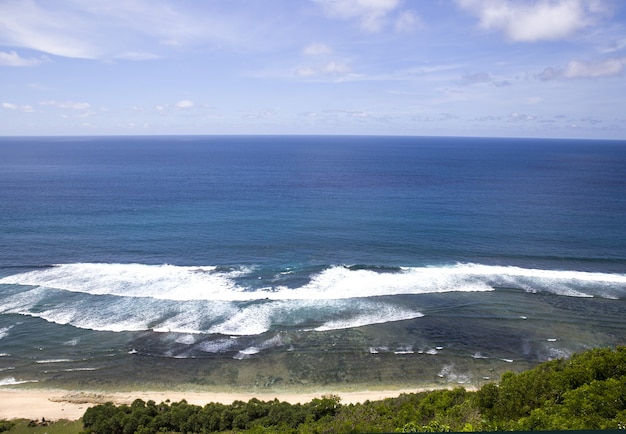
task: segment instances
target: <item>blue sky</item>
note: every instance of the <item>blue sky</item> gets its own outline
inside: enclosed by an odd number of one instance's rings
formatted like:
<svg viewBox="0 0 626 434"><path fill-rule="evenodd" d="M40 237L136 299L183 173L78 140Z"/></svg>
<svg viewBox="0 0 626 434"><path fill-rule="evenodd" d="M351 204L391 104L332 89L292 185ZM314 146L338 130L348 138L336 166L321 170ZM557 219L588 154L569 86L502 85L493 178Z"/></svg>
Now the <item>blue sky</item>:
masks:
<svg viewBox="0 0 626 434"><path fill-rule="evenodd" d="M0 135L209 134L356 134L554 137L626 139L626 1L618 0L57 0L0 0Z"/></svg>

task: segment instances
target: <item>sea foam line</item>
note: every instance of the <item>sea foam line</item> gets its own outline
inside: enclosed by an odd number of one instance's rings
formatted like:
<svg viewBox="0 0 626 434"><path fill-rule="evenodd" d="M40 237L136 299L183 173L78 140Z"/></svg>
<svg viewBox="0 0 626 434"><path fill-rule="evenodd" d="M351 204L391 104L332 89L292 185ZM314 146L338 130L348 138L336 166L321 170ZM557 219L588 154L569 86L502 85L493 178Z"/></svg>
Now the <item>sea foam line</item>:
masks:
<svg viewBox="0 0 626 434"><path fill-rule="evenodd" d="M626 294L626 275L577 271L530 269L511 266L496 266L466 263L444 266L404 267L391 272L372 269L355 269L343 266L331 266L309 277L309 282L297 288L290 288L280 284L255 290L241 285L236 279L252 272L252 268L243 267L226 270L214 266L190 267L167 265L77 263L61 265L8 276L0 280L0 284L10 284L42 287L89 294L182 301L198 300L217 301L294 300L320 300L450 292L472 292L492 291L499 287L517 288L530 292L550 292L560 295L580 297L600 296L607 298L619 298Z"/></svg>

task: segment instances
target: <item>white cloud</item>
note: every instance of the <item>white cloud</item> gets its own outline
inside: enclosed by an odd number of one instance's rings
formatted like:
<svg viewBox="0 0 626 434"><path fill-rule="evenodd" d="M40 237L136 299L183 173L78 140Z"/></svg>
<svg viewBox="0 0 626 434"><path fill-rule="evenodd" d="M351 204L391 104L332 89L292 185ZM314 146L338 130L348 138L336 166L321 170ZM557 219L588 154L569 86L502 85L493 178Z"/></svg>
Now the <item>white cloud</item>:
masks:
<svg viewBox="0 0 626 434"><path fill-rule="evenodd" d="M301 77L311 77L316 75L317 71L311 67L301 67L296 70L296 75L300 76Z"/></svg>
<svg viewBox="0 0 626 434"><path fill-rule="evenodd" d="M340 77L345 76L351 73L351 68L346 62L332 60L316 66L305 66L301 67L296 70L296 75L300 77L321 77L325 76Z"/></svg>
<svg viewBox="0 0 626 434"><path fill-rule="evenodd" d="M611 53L623 50L626 46L626 38L619 38L621 39L614 40L610 42L604 47L600 48L600 52L603 53Z"/></svg>
<svg viewBox="0 0 626 434"><path fill-rule="evenodd" d="M508 120L513 122L524 121L534 121L538 119L537 115L513 112L508 116Z"/></svg>
<svg viewBox="0 0 626 434"><path fill-rule="evenodd" d="M5 102L3 102L2 105L3 108L10 110L18 111L26 113L33 113L37 111L31 106L29 105L19 105L11 103Z"/></svg>
<svg viewBox="0 0 626 434"><path fill-rule="evenodd" d="M322 43L313 43L304 48L303 53L308 56L318 56L332 54L333 52L332 48Z"/></svg>
<svg viewBox="0 0 626 434"><path fill-rule="evenodd" d="M332 76L336 77L345 75L351 73L351 68L347 62L339 59L334 56L334 50L326 44L316 42L308 45L301 51L306 57L305 62L314 64L303 65L295 70L295 74L300 77L309 77Z"/></svg>
<svg viewBox="0 0 626 434"><path fill-rule="evenodd" d="M422 25L421 19L419 17L414 11L406 10L401 12L395 22L395 30L400 33L409 33L413 31Z"/></svg>
<svg viewBox="0 0 626 434"><path fill-rule="evenodd" d="M507 80L499 80L494 77L490 74L486 72L476 72L478 73L468 74L463 76L461 80L462 84L472 85L477 84L486 84L499 87L509 86L513 84Z"/></svg>
<svg viewBox="0 0 626 434"><path fill-rule="evenodd" d="M609 9L602 0L539 0L535 1L507 0L456 0L459 6L479 17L481 27L488 30L502 30L512 41L531 42L543 40L556 40L570 37L578 31L593 24L603 15L608 13Z"/></svg>
<svg viewBox="0 0 626 434"><path fill-rule="evenodd" d="M331 61L329 63L325 65L322 69L323 72L329 74L345 74L350 72L350 67L346 64L341 62Z"/></svg>
<svg viewBox="0 0 626 434"><path fill-rule="evenodd" d="M66 11L62 8L55 10L50 10L42 8L33 0L1 2L0 7L0 43L33 49L52 54L69 57L88 58L94 57L89 42L89 23L82 20L79 14Z"/></svg>
<svg viewBox="0 0 626 434"><path fill-rule="evenodd" d="M400 5L400 0L312 0L322 6L327 15L333 18L344 19L354 19L358 20L361 27L367 31L376 32L380 31L384 25L386 16Z"/></svg>
<svg viewBox="0 0 626 434"><path fill-rule="evenodd" d="M30 66L35 66L40 64L48 60L45 56L38 58L33 58L27 59L20 57L14 50L9 52L0 52L0 65L9 66L19 67Z"/></svg>
<svg viewBox="0 0 626 434"><path fill-rule="evenodd" d="M570 61L565 69L563 73L564 78L588 78L620 75L624 70L624 65L626 65L626 57L614 58L594 63L590 63L575 61Z"/></svg>
<svg viewBox="0 0 626 434"><path fill-rule="evenodd" d="M608 59L596 62L584 62L573 60L569 62L565 68L559 68L549 67L544 69L537 77L545 81L559 79L570 79L589 78L608 77L621 75L624 71L626 66L626 57Z"/></svg>
<svg viewBox="0 0 626 434"><path fill-rule="evenodd" d="M143 0L114 1L100 0L85 1L65 0L46 1L42 0L9 0L0 2L0 45L28 48L63 57L106 60L115 59L144 60L160 57L159 52L179 46L218 43L238 40L237 31L228 26L228 18L208 3L198 7L182 5L178 2Z"/></svg>
<svg viewBox="0 0 626 434"><path fill-rule="evenodd" d="M51 100L46 100L41 102L38 104L45 106L51 106L56 107L60 109L81 110L86 110L91 108L90 104L86 102L61 101Z"/></svg>
<svg viewBox="0 0 626 434"><path fill-rule="evenodd" d="M187 99L186 100L182 100L176 103L175 106L176 108L181 109L189 109L194 107L195 105L196 104L192 101Z"/></svg>

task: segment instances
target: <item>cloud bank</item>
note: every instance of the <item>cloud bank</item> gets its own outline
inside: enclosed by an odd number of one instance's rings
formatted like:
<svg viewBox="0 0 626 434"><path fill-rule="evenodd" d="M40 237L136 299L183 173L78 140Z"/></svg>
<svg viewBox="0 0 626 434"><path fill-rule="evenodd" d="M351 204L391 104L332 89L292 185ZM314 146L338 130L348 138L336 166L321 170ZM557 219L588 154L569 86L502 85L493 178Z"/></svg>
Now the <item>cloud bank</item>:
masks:
<svg viewBox="0 0 626 434"><path fill-rule="evenodd" d="M557 40L570 37L578 31L595 23L603 15L609 12L608 6L601 0L541 0L532 2L517 0L457 0L458 5L479 18L480 27L489 30L496 30L504 32L510 40L518 42L535 42L543 40Z"/></svg>
<svg viewBox="0 0 626 434"><path fill-rule="evenodd" d="M619 58L613 58L596 62L583 62L574 60L569 62L565 68L559 68L549 67L544 69L538 76L539 79L546 81L560 79L569 79L592 78L618 76L623 74L626 64L626 56Z"/></svg>

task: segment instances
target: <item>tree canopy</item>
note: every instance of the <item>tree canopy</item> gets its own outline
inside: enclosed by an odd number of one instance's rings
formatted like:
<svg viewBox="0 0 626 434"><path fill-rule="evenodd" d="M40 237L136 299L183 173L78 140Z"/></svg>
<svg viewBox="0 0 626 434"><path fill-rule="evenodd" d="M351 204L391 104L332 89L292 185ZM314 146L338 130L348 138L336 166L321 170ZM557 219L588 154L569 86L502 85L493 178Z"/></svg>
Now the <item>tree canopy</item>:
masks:
<svg viewBox="0 0 626 434"><path fill-rule="evenodd" d="M277 400L264 402L253 398L247 402L236 401L229 405L210 403L203 406L191 405L185 401L157 404L153 401L136 400L130 405L116 406L110 403L95 406L88 409L83 416L84 433L109 434L241 432L262 433L426 432L520 430L573 430L626 429L626 347L591 349L567 359L552 360L539 365L533 369L517 374L511 372L504 374L498 383L489 383L474 393L463 388L400 395L396 398L346 405L342 405L338 396L331 395L317 398L306 404L291 404Z"/></svg>

